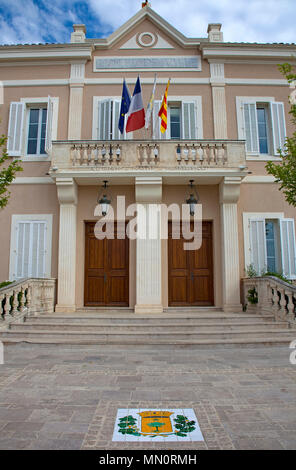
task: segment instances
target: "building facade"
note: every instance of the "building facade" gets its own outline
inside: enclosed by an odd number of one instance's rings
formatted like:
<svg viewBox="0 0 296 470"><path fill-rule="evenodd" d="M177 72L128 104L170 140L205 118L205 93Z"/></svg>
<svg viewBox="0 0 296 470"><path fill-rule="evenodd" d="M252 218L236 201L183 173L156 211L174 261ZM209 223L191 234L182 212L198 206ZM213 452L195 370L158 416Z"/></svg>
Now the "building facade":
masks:
<svg viewBox="0 0 296 470"><path fill-rule="evenodd" d="M136 313L162 312L164 308L213 306L229 311L241 311L240 282L251 265L260 275L262 271L281 272L290 279L296 279L295 209L288 205L273 178L266 173L265 166L268 160L279 160L278 148L283 147L285 137L293 132L289 116L289 87L276 65L285 62L296 63L296 46L287 44L224 43L220 24L209 24L206 38L187 38L145 5L134 17L105 39L87 39L85 25L75 25L68 44L0 46L0 79L4 88L4 102L1 106L1 133L8 135L8 154L22 161L23 170L12 183L10 203L1 213L0 248L1 252L0 281L32 277L57 278L57 312L71 312L83 307L132 307ZM190 194L189 180L193 180L202 208L202 246L196 250L184 250L184 238L174 239L172 231L173 214L169 213L166 225L168 237L163 237L164 206L185 204ZM150 128L121 136L118 127L123 76L132 92L139 73L145 108L150 98L155 72L158 78ZM109 198L119 231L114 239L97 239L94 228L100 217L97 205L101 193ZM118 204L123 200L126 208L133 204L141 204L138 220L139 227L147 221L155 236L133 239L125 235L126 224L134 217L127 209L126 221L121 220ZM161 135L158 114L162 97L169 78L171 79L168 96L168 130ZM108 181L106 191L102 187L104 181Z"/></svg>

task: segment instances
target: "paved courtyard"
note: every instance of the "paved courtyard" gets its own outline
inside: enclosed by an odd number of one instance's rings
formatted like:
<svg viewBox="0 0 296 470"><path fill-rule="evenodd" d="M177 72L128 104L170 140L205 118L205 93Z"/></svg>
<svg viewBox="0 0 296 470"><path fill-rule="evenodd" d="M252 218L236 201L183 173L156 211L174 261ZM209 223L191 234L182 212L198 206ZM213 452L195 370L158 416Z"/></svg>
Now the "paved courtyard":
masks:
<svg viewBox="0 0 296 470"><path fill-rule="evenodd" d="M109 348L102 346L77 346L33 345L23 344L5 346L5 364L0 366L0 449L233 449L296 449L296 366L290 365L289 358L291 350L287 347L244 348L188 350L157 350L148 346L146 350ZM170 442L134 443L112 442L115 417L119 408L149 408L154 409L177 408L194 408L205 442Z"/></svg>

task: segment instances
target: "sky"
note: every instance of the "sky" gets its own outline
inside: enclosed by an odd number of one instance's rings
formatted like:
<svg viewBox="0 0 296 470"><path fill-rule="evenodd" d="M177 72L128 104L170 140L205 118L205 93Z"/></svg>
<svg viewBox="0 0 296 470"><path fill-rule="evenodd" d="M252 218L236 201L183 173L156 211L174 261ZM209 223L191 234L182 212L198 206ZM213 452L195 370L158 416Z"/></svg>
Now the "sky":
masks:
<svg viewBox="0 0 296 470"><path fill-rule="evenodd" d="M151 7L162 17L185 35L189 37L207 37L207 23L221 23L225 42L282 42L287 43L296 42L295 12L296 0L220 0L151 0ZM141 0L4 0L0 0L0 44L35 43L62 43L69 42L73 23L85 23L87 31L87 37L93 38L106 37L136 13L141 7Z"/></svg>

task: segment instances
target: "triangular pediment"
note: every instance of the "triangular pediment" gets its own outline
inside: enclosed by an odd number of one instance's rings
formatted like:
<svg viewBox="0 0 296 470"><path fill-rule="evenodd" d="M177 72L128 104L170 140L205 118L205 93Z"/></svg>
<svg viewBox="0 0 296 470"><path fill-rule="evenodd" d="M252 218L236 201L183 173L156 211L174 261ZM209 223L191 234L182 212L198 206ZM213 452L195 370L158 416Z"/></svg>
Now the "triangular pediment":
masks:
<svg viewBox="0 0 296 470"><path fill-rule="evenodd" d="M100 47L109 48L121 42L119 49L139 49L147 47L158 49L169 49L174 48L174 43L176 46L191 47L200 44L199 39L186 38L181 32L176 29L149 7L148 6L143 8L107 38L103 40L98 40L95 44L96 47ZM147 30L139 32L137 29L143 22L149 23L154 27L152 32L148 26ZM131 31L133 31L133 35L130 36Z"/></svg>

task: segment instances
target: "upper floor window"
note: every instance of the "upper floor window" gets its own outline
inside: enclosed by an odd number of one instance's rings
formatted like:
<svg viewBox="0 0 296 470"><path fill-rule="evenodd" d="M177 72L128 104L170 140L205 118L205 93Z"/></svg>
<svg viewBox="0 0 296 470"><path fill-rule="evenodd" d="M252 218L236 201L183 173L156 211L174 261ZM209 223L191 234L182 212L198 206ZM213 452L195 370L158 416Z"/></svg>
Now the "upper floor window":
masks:
<svg viewBox="0 0 296 470"><path fill-rule="evenodd" d="M155 100L154 103L152 125L152 133L154 139L203 139L202 120L201 97L197 96L195 97L186 97L179 99L172 97L168 103L167 112L167 130L163 135L160 131L160 120L158 114L161 104L161 100Z"/></svg>
<svg viewBox="0 0 296 470"><path fill-rule="evenodd" d="M47 119L47 108L33 108L29 109L29 120L27 146L27 155L40 155L45 154L46 125Z"/></svg>
<svg viewBox="0 0 296 470"><path fill-rule="evenodd" d="M284 110L284 104L280 102L276 102L271 98L267 98L237 97L238 138L246 140L246 150L249 155L279 155L279 150L284 148L286 134Z"/></svg>
<svg viewBox="0 0 296 470"><path fill-rule="evenodd" d="M121 134L118 128L119 117L120 113L121 99L116 97L110 98L94 97L93 112L93 139L98 140L118 140L126 138L126 134Z"/></svg>
<svg viewBox="0 0 296 470"><path fill-rule="evenodd" d="M15 157L23 157L29 160L37 160L43 157L47 158L51 148L51 141L57 138L58 101L58 98L49 98L23 98L18 102L11 102L10 107L7 150L9 155Z"/></svg>

